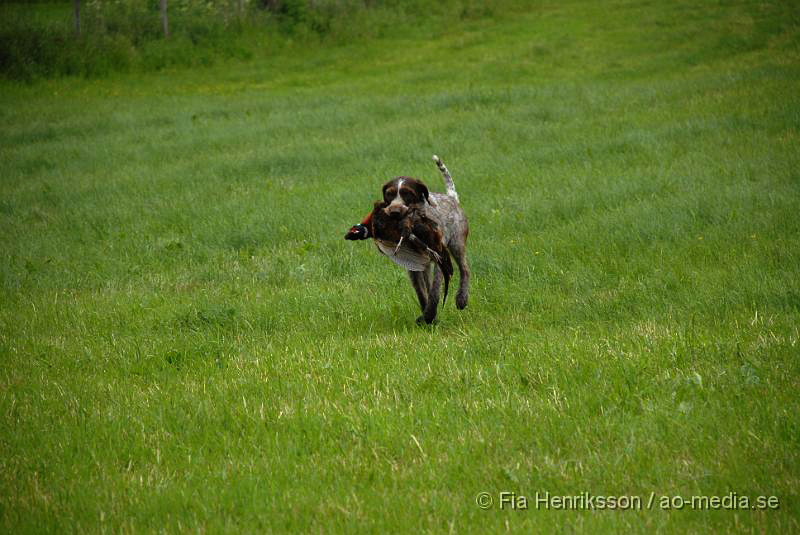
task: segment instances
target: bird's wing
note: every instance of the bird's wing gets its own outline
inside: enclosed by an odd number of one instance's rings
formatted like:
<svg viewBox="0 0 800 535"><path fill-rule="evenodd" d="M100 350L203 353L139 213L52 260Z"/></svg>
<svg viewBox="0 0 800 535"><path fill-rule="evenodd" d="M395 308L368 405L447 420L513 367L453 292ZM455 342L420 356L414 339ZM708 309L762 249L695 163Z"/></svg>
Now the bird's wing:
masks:
<svg viewBox="0 0 800 535"><path fill-rule="evenodd" d="M397 264L410 271L425 271L430 262L430 255L426 252L419 252L409 247L404 243L395 251L397 244L376 239L375 242L381 252Z"/></svg>

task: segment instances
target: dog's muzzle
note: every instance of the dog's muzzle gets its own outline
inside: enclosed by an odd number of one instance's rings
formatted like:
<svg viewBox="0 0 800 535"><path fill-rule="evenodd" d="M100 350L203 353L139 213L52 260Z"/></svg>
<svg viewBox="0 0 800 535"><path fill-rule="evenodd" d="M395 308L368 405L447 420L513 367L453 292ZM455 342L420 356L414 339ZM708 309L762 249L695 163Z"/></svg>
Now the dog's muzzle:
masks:
<svg viewBox="0 0 800 535"><path fill-rule="evenodd" d="M407 206L401 205L389 205L388 207L384 208L384 212L390 217L394 219L401 219L405 215L408 210Z"/></svg>

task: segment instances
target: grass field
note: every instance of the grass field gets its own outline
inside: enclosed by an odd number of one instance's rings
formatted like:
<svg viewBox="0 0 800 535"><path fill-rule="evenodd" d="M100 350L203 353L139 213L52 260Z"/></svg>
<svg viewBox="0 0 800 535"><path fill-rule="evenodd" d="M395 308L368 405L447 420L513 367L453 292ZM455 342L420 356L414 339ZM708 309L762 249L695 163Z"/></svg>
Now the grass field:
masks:
<svg viewBox="0 0 800 535"><path fill-rule="evenodd" d="M0 85L0 532L75 532L550 533L797 533L800 529L800 10L790 2L544 2L524 10L447 24L431 39L393 37L334 47L288 45L281 53L202 69ZM432 153L449 165L470 221L471 301L466 311L456 311L451 298L433 328L417 327L415 297L404 273L365 242L344 242L345 229L365 216L384 181L397 174L415 175L442 192ZM730 495L776 497L780 507L761 510L662 510L663 498ZM640 496L641 510L537 510L535 495ZM499 507L504 490L529 499L527 511ZM486 491L495 502L486 510L475 502Z"/></svg>

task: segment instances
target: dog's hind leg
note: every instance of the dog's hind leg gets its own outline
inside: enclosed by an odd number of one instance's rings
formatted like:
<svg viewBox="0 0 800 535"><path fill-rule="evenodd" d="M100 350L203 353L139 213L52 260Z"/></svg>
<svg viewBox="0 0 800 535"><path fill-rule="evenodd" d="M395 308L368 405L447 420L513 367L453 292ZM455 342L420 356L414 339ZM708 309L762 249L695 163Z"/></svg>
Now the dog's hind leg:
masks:
<svg viewBox="0 0 800 535"><path fill-rule="evenodd" d="M448 249L458 264L459 270L459 288L456 297L456 305L458 309L464 309L468 303L469 292L470 272L466 256L464 243L460 241L454 241L448 245Z"/></svg>

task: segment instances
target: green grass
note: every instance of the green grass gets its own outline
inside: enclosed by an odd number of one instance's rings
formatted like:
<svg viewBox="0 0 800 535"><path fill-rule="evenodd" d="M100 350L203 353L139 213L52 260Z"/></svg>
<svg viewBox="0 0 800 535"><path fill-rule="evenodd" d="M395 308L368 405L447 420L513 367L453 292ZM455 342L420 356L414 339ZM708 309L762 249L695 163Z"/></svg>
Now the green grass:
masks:
<svg viewBox="0 0 800 535"><path fill-rule="evenodd" d="M795 533L800 529L800 331L800 54L797 9L788 3L640 2L537 2L524 11L455 23L430 40L392 38L335 47L288 45L282 54L207 68L93 80L68 79L0 87L0 530L10 533L82 531L256 532ZM417 176L441 192L432 153L449 164L468 216L473 284L469 308L456 312L450 299L434 328L417 328L415 299L405 274L367 243L344 242L342 234L368 211L384 180L398 174ZM534 509L535 493L608 495L703 495L778 496L778 511L551 511ZM529 498L528 511L481 510L474 501L480 492L512 491Z"/></svg>

